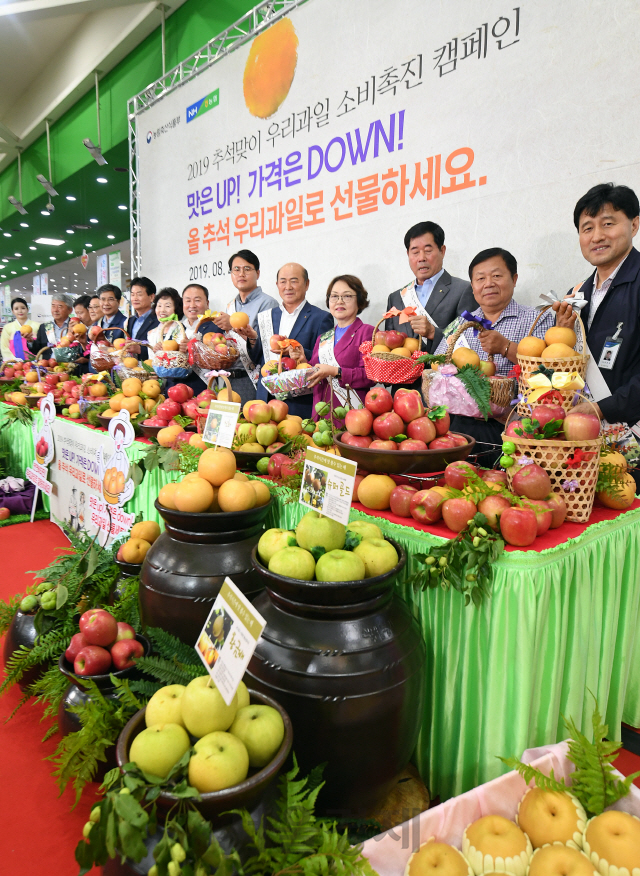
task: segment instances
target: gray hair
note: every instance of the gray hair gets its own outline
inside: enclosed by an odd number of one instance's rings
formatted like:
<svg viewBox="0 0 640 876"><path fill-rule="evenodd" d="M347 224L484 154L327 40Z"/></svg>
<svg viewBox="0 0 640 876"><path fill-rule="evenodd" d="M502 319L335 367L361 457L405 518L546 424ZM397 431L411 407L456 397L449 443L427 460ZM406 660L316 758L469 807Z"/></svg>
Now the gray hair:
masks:
<svg viewBox="0 0 640 876"><path fill-rule="evenodd" d="M51 295L51 301L56 300L62 303L68 307L72 310L74 305L74 299L69 295L64 293L60 293L56 292Z"/></svg>

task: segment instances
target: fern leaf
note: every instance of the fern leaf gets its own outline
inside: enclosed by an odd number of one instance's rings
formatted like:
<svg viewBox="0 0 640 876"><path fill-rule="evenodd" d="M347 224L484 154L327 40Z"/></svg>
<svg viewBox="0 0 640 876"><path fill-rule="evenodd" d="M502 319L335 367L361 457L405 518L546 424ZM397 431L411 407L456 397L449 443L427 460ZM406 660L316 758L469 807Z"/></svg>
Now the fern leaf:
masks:
<svg viewBox="0 0 640 876"><path fill-rule="evenodd" d="M468 393L478 406L480 412L486 420L491 414L490 399L491 385L489 379L480 372L479 368L471 365L466 365L457 371L456 377L460 379L464 385Z"/></svg>
<svg viewBox="0 0 640 876"><path fill-rule="evenodd" d="M143 670L144 673L160 681L165 685L176 684L182 684L186 686L192 679L191 675L183 670L173 662L161 657L147 656L139 658L136 662L137 667Z"/></svg>
<svg viewBox="0 0 640 876"><path fill-rule="evenodd" d="M164 630L157 628L147 628L147 634L154 646L155 651L161 656L168 660L172 660L176 659L179 663L186 664L195 664L195 652L192 646L187 645L177 638Z"/></svg>

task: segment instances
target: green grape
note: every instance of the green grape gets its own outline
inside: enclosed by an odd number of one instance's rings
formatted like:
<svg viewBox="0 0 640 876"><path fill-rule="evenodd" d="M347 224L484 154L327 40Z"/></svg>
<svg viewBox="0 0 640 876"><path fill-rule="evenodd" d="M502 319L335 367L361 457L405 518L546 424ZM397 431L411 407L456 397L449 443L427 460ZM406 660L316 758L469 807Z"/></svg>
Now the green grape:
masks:
<svg viewBox="0 0 640 876"><path fill-rule="evenodd" d="M502 446L502 450L504 454L511 454L516 451L516 447L514 443L510 441L505 441Z"/></svg>
<svg viewBox="0 0 640 876"><path fill-rule="evenodd" d="M504 455L500 459L500 464L503 468L508 469L514 465L514 461L512 457Z"/></svg>

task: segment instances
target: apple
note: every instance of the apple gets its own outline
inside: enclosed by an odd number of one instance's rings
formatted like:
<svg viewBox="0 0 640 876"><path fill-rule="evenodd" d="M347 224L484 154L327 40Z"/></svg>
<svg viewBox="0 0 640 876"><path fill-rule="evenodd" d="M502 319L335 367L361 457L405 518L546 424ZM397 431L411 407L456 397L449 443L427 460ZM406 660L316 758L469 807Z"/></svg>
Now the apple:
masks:
<svg viewBox="0 0 640 876"><path fill-rule="evenodd" d="M365 408L370 411L373 415L380 415L389 412L393 409L393 398L389 392L383 387L374 387L368 391L365 397L364 404Z"/></svg>
<svg viewBox="0 0 640 876"><path fill-rule="evenodd" d="M128 640L135 639L135 632L134 628L130 625L124 622L117 622L117 631L116 642L124 640Z"/></svg>
<svg viewBox="0 0 640 876"><path fill-rule="evenodd" d="M248 753L250 767L261 768L267 765L275 756L283 742L285 733L284 723L280 714L275 708L266 705L256 704L243 707L239 709L230 730L233 735L244 743Z"/></svg>
<svg viewBox="0 0 640 876"><path fill-rule="evenodd" d="M428 444L436 438L436 429L434 424L427 416L422 416L412 420L407 426L406 431L408 438L420 440Z"/></svg>
<svg viewBox="0 0 640 876"><path fill-rule="evenodd" d="M196 421L198 415L199 405L195 399L191 398L182 404L182 411L184 416L187 416Z"/></svg>
<svg viewBox="0 0 640 876"><path fill-rule="evenodd" d="M486 481L488 483L495 483L505 487L506 489L508 482L508 477L506 472L492 469L490 470L479 470L478 473L482 480Z"/></svg>
<svg viewBox="0 0 640 876"><path fill-rule="evenodd" d="M358 488L363 479L367 476L361 472L356 475L353 489L352 502L356 502L359 501L358 496Z"/></svg>
<svg viewBox="0 0 640 876"><path fill-rule="evenodd" d="M411 452L424 451L428 450L428 446L424 441L417 439L409 439L409 438L399 443L398 448L400 451Z"/></svg>
<svg viewBox="0 0 640 876"><path fill-rule="evenodd" d="M278 528L271 528L263 533L258 543L257 550L258 555L263 564L267 566L273 555L284 548L296 545L295 533L290 530L286 530Z"/></svg>
<svg viewBox="0 0 640 876"><path fill-rule="evenodd" d="M111 656L113 663L114 669L118 671L130 668L135 665L135 660L144 655L144 648L141 642L135 639L123 639L115 643L111 648Z"/></svg>
<svg viewBox="0 0 640 876"><path fill-rule="evenodd" d="M157 406L156 411L156 416L160 416L164 419L170 420L182 413L181 405L176 401L169 398Z"/></svg>
<svg viewBox="0 0 640 876"><path fill-rule="evenodd" d="M505 496L489 496L478 503L478 511L486 516L487 520L489 526L497 532L499 528L499 517L506 509L512 507L510 502Z"/></svg>
<svg viewBox="0 0 640 876"><path fill-rule="evenodd" d="M551 493L545 500L551 509L552 513L552 521L549 528L554 529L560 527L565 521L567 513L567 507L564 499L559 493Z"/></svg>
<svg viewBox="0 0 640 876"><path fill-rule="evenodd" d="M441 493L437 492L433 489L420 490L412 497L410 505L410 516L418 522L425 524L434 523L441 519L442 515L442 506L445 500Z"/></svg>
<svg viewBox="0 0 640 876"><path fill-rule="evenodd" d="M15 374L16 373L14 368L10 367L6 367L4 371L4 376L8 378L14 378Z"/></svg>
<svg viewBox="0 0 640 876"><path fill-rule="evenodd" d="M364 561L351 551L343 550L332 550L321 555L316 564L315 576L317 581L360 581L366 577Z"/></svg>
<svg viewBox="0 0 640 876"><path fill-rule="evenodd" d="M90 645L107 647L116 641L117 633L117 622L111 613L103 609L90 609L82 614L79 620L80 631Z"/></svg>
<svg viewBox="0 0 640 876"><path fill-rule="evenodd" d="M532 413L531 418L537 420L541 428L545 426L549 422L560 419L561 420L565 420L565 411L561 405L547 405L543 404L534 408Z"/></svg>
<svg viewBox="0 0 640 876"><path fill-rule="evenodd" d="M348 411L345 417L345 427L350 434L358 436L368 436L371 432L373 421L373 414L366 408L360 409L352 409Z"/></svg>
<svg viewBox="0 0 640 876"><path fill-rule="evenodd" d="M373 440L367 435L354 435L346 431L342 437L342 441L352 446L363 448L369 448Z"/></svg>
<svg viewBox="0 0 640 876"><path fill-rule="evenodd" d="M515 420L511 420L508 424L506 428L504 433L506 437L522 437L517 434L515 430L518 429L522 429L522 423L520 419Z"/></svg>
<svg viewBox="0 0 640 876"><path fill-rule="evenodd" d="M600 431L600 421L595 414L577 412L575 413L569 412L563 422L563 431L567 441L579 441L592 440L598 438Z"/></svg>
<svg viewBox="0 0 640 876"><path fill-rule="evenodd" d="M75 674L81 676L98 675L102 675L108 672L111 667L112 660L109 651L102 647L95 645L88 645L77 653L74 662L74 670Z"/></svg>
<svg viewBox="0 0 640 876"><path fill-rule="evenodd" d="M169 399L181 404L188 401L190 399L189 388L186 384L179 383L170 387L167 392Z"/></svg>
<svg viewBox="0 0 640 876"><path fill-rule="evenodd" d="M279 423L285 419L289 410L288 405L283 401L273 399L269 401L268 406L271 412L271 418L274 422Z"/></svg>
<svg viewBox="0 0 640 876"><path fill-rule="evenodd" d="M276 441L269 445L265 448L265 452L269 454L273 454L285 445L283 441Z"/></svg>
<svg viewBox="0 0 640 876"><path fill-rule="evenodd" d="M451 436L443 435L438 437L429 443L428 447L432 450L439 449L450 449L456 446L455 440Z"/></svg>
<svg viewBox="0 0 640 876"><path fill-rule="evenodd" d="M474 516L477 510L476 506L471 500L460 498L452 498L445 501L442 506L442 514L444 521L448 528L455 532L460 532L467 526Z"/></svg>
<svg viewBox="0 0 640 876"><path fill-rule="evenodd" d="M155 415L143 421L143 425L154 427L164 428L169 425L169 421L159 416Z"/></svg>
<svg viewBox="0 0 640 876"><path fill-rule="evenodd" d="M283 370L294 370L297 366L297 361L289 357L283 357L281 361Z"/></svg>
<svg viewBox="0 0 640 876"><path fill-rule="evenodd" d="M198 403L199 404L203 402L208 402L216 400L217 396L215 392L209 389L205 389L200 392L195 398Z"/></svg>
<svg viewBox="0 0 640 876"><path fill-rule="evenodd" d="M208 734L194 745L194 753L190 758L188 775L190 784L201 793L209 793L226 789L240 783L247 777L249 766L249 754L243 741L230 733L218 731Z"/></svg>
<svg viewBox="0 0 640 876"><path fill-rule="evenodd" d="M495 376L496 372L496 367L494 362L490 362L487 360L481 360L479 364L479 368L482 373L490 377Z"/></svg>
<svg viewBox="0 0 640 876"><path fill-rule="evenodd" d="M551 482L548 474L542 467L534 463L524 466L517 471L512 480L512 490L516 495L523 496L529 499L544 499L551 491Z"/></svg>
<svg viewBox="0 0 640 876"><path fill-rule="evenodd" d="M527 546L533 543L536 537L537 531L537 522L535 513L529 508L512 507L504 510L500 517L500 531L505 541L512 546Z"/></svg>
<svg viewBox="0 0 640 876"><path fill-rule="evenodd" d="M252 423L256 425L269 423L271 419L271 410L265 401L255 401L249 408L247 414L247 419Z"/></svg>
<svg viewBox="0 0 640 876"><path fill-rule="evenodd" d="M387 346L386 341L386 331L378 330L375 334L374 341L374 345L380 345Z"/></svg>
<svg viewBox="0 0 640 876"><path fill-rule="evenodd" d="M446 466L444 473L444 479L446 485L457 490L463 490L468 484L470 479L469 475L477 473L477 469L470 463L463 461L455 461Z"/></svg>
<svg viewBox="0 0 640 876"><path fill-rule="evenodd" d="M237 709L237 693L228 707L221 694L208 675L195 678L187 686L182 695L182 716L185 727L194 736L201 737L218 730L227 730L234 720Z"/></svg>
<svg viewBox="0 0 640 876"><path fill-rule="evenodd" d="M256 441L257 427L251 423L242 423L236 425L236 433L241 443L252 443Z"/></svg>
<svg viewBox="0 0 640 876"><path fill-rule="evenodd" d="M275 553L269 562L268 566L269 570L275 574L301 580L313 580L315 573L315 561L312 554L309 551L296 546L291 546L283 549Z"/></svg>
<svg viewBox="0 0 640 876"><path fill-rule="evenodd" d="M397 391L393 401L393 411L400 416L405 423L408 423L424 416L425 411L421 395L418 390L400 390Z"/></svg>
<svg viewBox="0 0 640 876"><path fill-rule="evenodd" d="M309 511L301 519L295 528L295 534L298 545L305 550L310 551L317 547L322 547L327 552L344 548L346 533L346 528L343 524L324 516L315 511Z"/></svg>
<svg viewBox="0 0 640 876"><path fill-rule="evenodd" d="M281 453L277 452L270 456L268 466L268 474L270 477L277 478L281 477L281 470L282 464L289 461L289 457Z"/></svg>
<svg viewBox="0 0 640 876"><path fill-rule="evenodd" d="M282 341L287 340L285 336L280 334L275 334L271 336L269 343L270 350L276 353L280 353L280 347L278 342Z"/></svg>
<svg viewBox="0 0 640 876"><path fill-rule="evenodd" d="M82 633L77 633L72 636L70 643L65 652L65 657L69 662L73 664L77 655L81 650L89 645L89 644Z"/></svg>
<svg viewBox="0 0 640 876"><path fill-rule="evenodd" d="M182 725L175 723L155 724L143 730L134 738L129 751L129 760L134 763L145 772L161 778L166 778L170 771L189 749L191 745L187 732Z"/></svg>
<svg viewBox="0 0 640 876"><path fill-rule="evenodd" d="M278 430L276 424L266 423L260 423L256 429L256 438L258 443L264 446L268 446L276 441L278 437Z"/></svg>
<svg viewBox="0 0 640 876"><path fill-rule="evenodd" d="M446 434L454 441L456 446L462 446L468 443L468 440L463 435L454 432L450 432Z"/></svg>
<svg viewBox="0 0 640 876"><path fill-rule="evenodd" d="M375 450L390 450L395 451L399 448L395 441L387 440L380 440L376 439L371 442L368 449Z"/></svg>
<svg viewBox="0 0 640 876"><path fill-rule="evenodd" d="M159 724L178 724L183 726L181 709L182 705L181 698L186 686L179 684L173 684L161 688L155 692L147 704L145 712L145 723L147 727Z"/></svg>
<svg viewBox="0 0 640 876"><path fill-rule="evenodd" d="M389 412L373 419L373 431L377 437L382 440L388 440L395 436L403 433L404 427L404 423L401 417L396 412Z"/></svg>
<svg viewBox="0 0 640 876"><path fill-rule="evenodd" d="M384 538L381 530L377 525L367 521L357 520L347 524L347 530L361 536L361 538Z"/></svg>
<svg viewBox="0 0 640 876"><path fill-rule="evenodd" d="M411 501L414 495L418 492L416 487L406 484L401 484L392 491L389 499L391 512L402 517L411 517L410 507Z"/></svg>
<svg viewBox="0 0 640 876"><path fill-rule="evenodd" d="M353 549L353 553L363 561L365 568L365 574L366 578L376 577L385 574L393 569L397 565L399 560L397 552L393 545L388 541L383 538L363 538L359 545Z"/></svg>
<svg viewBox="0 0 640 876"><path fill-rule="evenodd" d="M402 347L407 337L406 333L394 330L390 330L385 332L386 340L386 346L391 350L397 348Z"/></svg>
<svg viewBox="0 0 640 876"><path fill-rule="evenodd" d="M552 521L552 510L546 501L542 500L527 500L524 504L536 513L537 528L536 535L540 536L550 528Z"/></svg>
<svg viewBox="0 0 640 876"><path fill-rule="evenodd" d="M436 436L442 436L448 433L450 426L450 416L447 410L442 417L433 420L436 431Z"/></svg>
<svg viewBox="0 0 640 876"><path fill-rule="evenodd" d="M298 467L296 464L297 460L294 460L287 458L287 461L282 463L280 470L280 478L284 480L289 477L294 477L300 474Z"/></svg>

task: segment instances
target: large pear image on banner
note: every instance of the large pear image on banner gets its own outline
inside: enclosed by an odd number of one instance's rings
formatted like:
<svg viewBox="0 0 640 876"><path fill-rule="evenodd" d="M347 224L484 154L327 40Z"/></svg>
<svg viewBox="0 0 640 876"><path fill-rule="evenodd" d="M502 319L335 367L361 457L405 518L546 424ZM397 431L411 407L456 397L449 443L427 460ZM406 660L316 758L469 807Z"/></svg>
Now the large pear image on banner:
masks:
<svg viewBox="0 0 640 876"><path fill-rule="evenodd" d="M256 37L252 44L244 71L243 88L246 106L253 116L266 119L275 113L287 97L295 74L297 59L298 38L290 18L283 18Z"/></svg>

